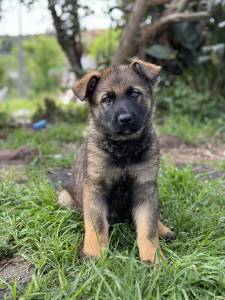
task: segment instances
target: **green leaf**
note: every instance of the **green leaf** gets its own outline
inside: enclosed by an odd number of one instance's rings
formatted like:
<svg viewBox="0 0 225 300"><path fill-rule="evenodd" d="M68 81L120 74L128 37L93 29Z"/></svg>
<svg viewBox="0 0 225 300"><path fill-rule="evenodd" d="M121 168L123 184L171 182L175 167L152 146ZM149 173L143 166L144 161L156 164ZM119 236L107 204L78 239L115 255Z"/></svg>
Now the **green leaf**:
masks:
<svg viewBox="0 0 225 300"><path fill-rule="evenodd" d="M171 60L175 59L177 52L170 48L170 47L159 44L156 44L146 49L146 54L153 57L158 59Z"/></svg>
<svg viewBox="0 0 225 300"><path fill-rule="evenodd" d="M199 27L198 23L180 22L175 24L174 24L172 28L172 36L171 36L175 44L180 45L184 48L191 50L195 50L199 48L201 46L203 38L202 35L201 31Z"/></svg>
<svg viewBox="0 0 225 300"><path fill-rule="evenodd" d="M212 52L216 52L217 55L221 58L222 58L225 52L225 44L223 43L221 43L219 44L207 46L202 47L202 52L205 54L210 54Z"/></svg>

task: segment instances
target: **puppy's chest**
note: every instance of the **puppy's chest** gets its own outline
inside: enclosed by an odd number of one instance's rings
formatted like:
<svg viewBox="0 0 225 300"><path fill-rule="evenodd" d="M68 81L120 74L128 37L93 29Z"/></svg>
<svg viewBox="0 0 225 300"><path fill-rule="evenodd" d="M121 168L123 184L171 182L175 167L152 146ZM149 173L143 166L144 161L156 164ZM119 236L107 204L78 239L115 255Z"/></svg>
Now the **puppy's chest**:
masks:
<svg viewBox="0 0 225 300"><path fill-rule="evenodd" d="M131 176L128 174L123 174L109 186L107 187L105 195L105 200L107 204L108 208L108 218L110 223L123 220L127 217L129 217L131 213L131 209L133 201L134 190L135 186L135 179Z"/></svg>
<svg viewBox="0 0 225 300"><path fill-rule="evenodd" d="M147 160L147 156L150 146L151 145L143 145L131 143L126 143L128 144L118 144L114 145L112 144L108 145L108 150L107 163L109 167L118 167L124 169L128 167L142 163L146 161Z"/></svg>

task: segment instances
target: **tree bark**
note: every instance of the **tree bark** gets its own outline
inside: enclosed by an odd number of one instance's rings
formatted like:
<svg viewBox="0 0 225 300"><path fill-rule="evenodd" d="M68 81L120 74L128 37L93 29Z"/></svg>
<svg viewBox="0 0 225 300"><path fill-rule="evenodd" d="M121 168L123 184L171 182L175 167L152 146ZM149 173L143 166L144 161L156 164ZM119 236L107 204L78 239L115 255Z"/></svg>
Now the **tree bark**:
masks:
<svg viewBox="0 0 225 300"><path fill-rule="evenodd" d="M83 74L83 71L81 63L82 49L82 43L81 39L79 19L77 9L78 11L78 6L77 1L71 0L65 0L63 5L61 5L61 13L57 12L56 7L56 1L48 0L48 7L51 13L53 20L54 25L56 32L57 39L62 49L66 55L73 71L78 78Z"/></svg>
<svg viewBox="0 0 225 300"><path fill-rule="evenodd" d="M170 0L148 0L147 5L150 7L164 4L168 2Z"/></svg>
<svg viewBox="0 0 225 300"><path fill-rule="evenodd" d="M115 64L120 64L125 62L132 52L133 49L132 44L135 40L136 35L142 19L146 11L147 5L147 1L145 0L136 0L134 4L133 9L131 13L127 23L125 26L119 45L117 50L115 54L112 59L112 63Z"/></svg>

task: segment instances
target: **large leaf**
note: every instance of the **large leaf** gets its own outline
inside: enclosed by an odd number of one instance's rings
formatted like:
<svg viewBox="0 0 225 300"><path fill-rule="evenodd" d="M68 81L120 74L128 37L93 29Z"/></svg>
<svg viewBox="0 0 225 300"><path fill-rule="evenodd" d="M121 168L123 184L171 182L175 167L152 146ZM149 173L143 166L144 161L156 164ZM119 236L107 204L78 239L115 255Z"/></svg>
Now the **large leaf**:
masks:
<svg viewBox="0 0 225 300"><path fill-rule="evenodd" d="M191 22L193 23L185 22L181 22L174 24L172 27L172 39L175 44L176 45L191 50L196 50L201 47L203 39L201 31L198 23Z"/></svg>
<svg viewBox="0 0 225 300"><path fill-rule="evenodd" d="M220 63L224 56L225 50L225 44L221 44L223 43L219 44L207 46L202 47L201 52L204 55L200 55L198 58L198 63L201 64L210 61L215 65L217 65Z"/></svg>
<svg viewBox="0 0 225 300"><path fill-rule="evenodd" d="M155 44L150 47L146 49L146 54L155 58L159 59L168 60L172 60L176 58L176 51L167 46L165 46L161 44Z"/></svg>
<svg viewBox="0 0 225 300"><path fill-rule="evenodd" d="M219 57L223 57L223 56L225 52L225 44L223 43L221 43L219 44L207 46L202 47L202 51L204 54L208 54L212 52L212 51L216 52Z"/></svg>
<svg viewBox="0 0 225 300"><path fill-rule="evenodd" d="M211 61L211 55L202 55L198 57L198 64L201 64Z"/></svg>

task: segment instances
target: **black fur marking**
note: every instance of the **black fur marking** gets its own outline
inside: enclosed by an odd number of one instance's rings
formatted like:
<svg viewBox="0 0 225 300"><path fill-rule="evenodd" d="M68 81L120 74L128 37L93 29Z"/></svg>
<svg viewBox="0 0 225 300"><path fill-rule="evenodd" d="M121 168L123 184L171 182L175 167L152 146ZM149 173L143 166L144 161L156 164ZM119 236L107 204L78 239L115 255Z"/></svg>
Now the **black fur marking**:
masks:
<svg viewBox="0 0 225 300"><path fill-rule="evenodd" d="M103 233L104 229L104 223L103 218L99 216L96 220L96 229L99 234Z"/></svg>
<svg viewBox="0 0 225 300"><path fill-rule="evenodd" d="M106 201L108 208L108 221L110 224L116 222L120 222L122 219L123 221L127 218L131 216L132 199L133 193L133 186L134 182L132 178L128 175L124 175L112 186L108 192L106 197Z"/></svg>
<svg viewBox="0 0 225 300"><path fill-rule="evenodd" d="M104 219L103 215L94 209L91 209L91 219L95 228L96 232L99 234L103 233L105 227L104 226Z"/></svg>
<svg viewBox="0 0 225 300"><path fill-rule="evenodd" d="M147 154L152 144L152 140L151 135L145 133L139 137L135 139L127 140L114 140L109 137L103 140L99 141L99 147L108 153L109 153L108 162L109 166L112 165L124 168L131 165L141 163L147 159Z"/></svg>
<svg viewBox="0 0 225 300"><path fill-rule="evenodd" d="M171 231L169 231L166 235L162 237L165 241L169 243L170 242L176 239L176 235L175 232Z"/></svg>

